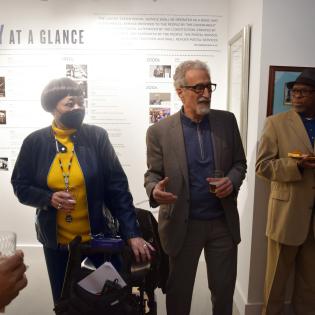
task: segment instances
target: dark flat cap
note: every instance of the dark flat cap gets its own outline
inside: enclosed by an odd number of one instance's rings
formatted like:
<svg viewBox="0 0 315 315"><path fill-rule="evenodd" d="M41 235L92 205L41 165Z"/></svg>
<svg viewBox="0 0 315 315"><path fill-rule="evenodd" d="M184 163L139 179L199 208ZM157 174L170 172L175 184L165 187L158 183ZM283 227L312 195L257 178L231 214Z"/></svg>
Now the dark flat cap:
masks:
<svg viewBox="0 0 315 315"><path fill-rule="evenodd" d="M308 85L315 87L315 69L305 69L297 78L295 81L287 82L286 84L289 89L292 89L293 85L297 83Z"/></svg>

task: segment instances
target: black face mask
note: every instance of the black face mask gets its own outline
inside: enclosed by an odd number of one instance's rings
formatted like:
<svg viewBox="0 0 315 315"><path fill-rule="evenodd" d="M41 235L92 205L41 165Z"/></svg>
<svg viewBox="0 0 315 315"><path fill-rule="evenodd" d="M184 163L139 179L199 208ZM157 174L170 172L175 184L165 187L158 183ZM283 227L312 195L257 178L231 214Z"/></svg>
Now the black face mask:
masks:
<svg viewBox="0 0 315 315"><path fill-rule="evenodd" d="M71 111L63 113L60 117L59 119L62 124L63 125L67 128L72 129L78 129L82 124L85 114L85 109L76 109Z"/></svg>

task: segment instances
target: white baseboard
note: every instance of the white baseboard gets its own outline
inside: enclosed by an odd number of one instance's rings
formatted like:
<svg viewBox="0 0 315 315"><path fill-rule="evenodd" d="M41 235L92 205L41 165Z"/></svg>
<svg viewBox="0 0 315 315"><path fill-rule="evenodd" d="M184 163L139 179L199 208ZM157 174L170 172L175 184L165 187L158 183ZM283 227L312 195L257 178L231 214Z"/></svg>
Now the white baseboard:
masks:
<svg viewBox="0 0 315 315"><path fill-rule="evenodd" d="M238 310L240 315L244 315L245 314L246 302L245 297L243 293L237 284L236 282L236 284L234 296L234 303L236 306Z"/></svg>
<svg viewBox="0 0 315 315"><path fill-rule="evenodd" d="M236 285L234 296L234 302L238 310L240 315L261 315L262 307L263 303L262 302L250 303L246 301L244 295L238 286ZM290 302L286 302L285 305L285 314L288 315L294 315Z"/></svg>

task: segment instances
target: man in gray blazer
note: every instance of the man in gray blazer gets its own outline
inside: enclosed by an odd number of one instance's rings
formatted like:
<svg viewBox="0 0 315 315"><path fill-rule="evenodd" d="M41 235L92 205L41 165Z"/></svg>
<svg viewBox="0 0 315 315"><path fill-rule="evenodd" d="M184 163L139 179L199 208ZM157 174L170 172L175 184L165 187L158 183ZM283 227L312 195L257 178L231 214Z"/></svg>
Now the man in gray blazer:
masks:
<svg viewBox="0 0 315 315"><path fill-rule="evenodd" d="M145 185L152 207L160 206L159 213L159 233L163 248L169 256L170 270L166 291L166 303L168 315L188 315L190 311L191 301L196 272L200 255L203 249L207 266L208 284L211 292L214 315L231 315L236 275L237 245L240 241L239 219L237 207L237 195L246 173L246 160L234 114L228 112L210 109L211 96L216 87L211 81L209 70L205 63L197 60L183 62L177 67L174 77L174 85L183 105L182 109L177 113L151 126L147 132L147 161L148 169L145 175ZM214 170L221 170L225 174L218 179L215 193L209 192L209 182L213 181L210 174Z"/></svg>

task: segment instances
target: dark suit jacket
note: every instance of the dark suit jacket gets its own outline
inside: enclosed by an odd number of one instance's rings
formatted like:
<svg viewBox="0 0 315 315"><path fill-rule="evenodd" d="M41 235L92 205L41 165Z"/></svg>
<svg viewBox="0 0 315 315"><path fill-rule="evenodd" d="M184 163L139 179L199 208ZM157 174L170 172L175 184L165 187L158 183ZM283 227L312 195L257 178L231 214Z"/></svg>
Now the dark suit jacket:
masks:
<svg viewBox="0 0 315 315"><path fill-rule="evenodd" d="M179 112L151 126L147 132L147 163L148 169L145 175L145 185L152 207L159 206L150 196L155 185L165 177L169 177L169 182L166 189L179 197L175 204L167 205L161 205L159 211L159 232L162 245L165 252L171 256L176 256L182 246L187 230L187 224L189 216L190 192L189 178L187 164L182 126ZM229 112L216 110L211 110L209 115L210 125L214 151L215 167L224 171L225 175L229 177L233 183L234 189L233 193L225 198L221 199L222 204L229 229L236 244L240 243L240 238L239 219L237 207L237 196L238 192L246 173L246 160L236 120L233 114Z"/></svg>

